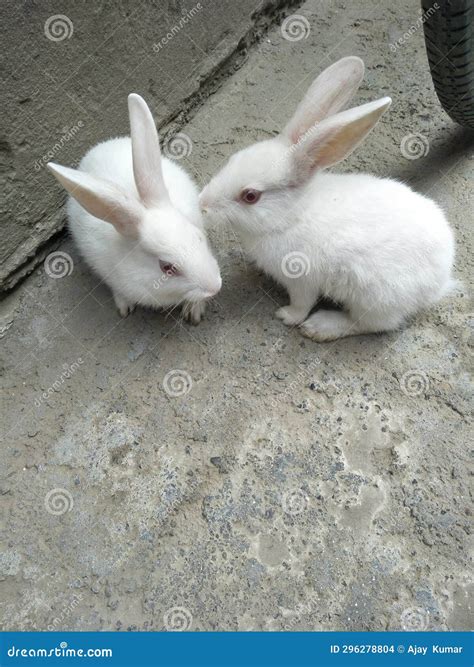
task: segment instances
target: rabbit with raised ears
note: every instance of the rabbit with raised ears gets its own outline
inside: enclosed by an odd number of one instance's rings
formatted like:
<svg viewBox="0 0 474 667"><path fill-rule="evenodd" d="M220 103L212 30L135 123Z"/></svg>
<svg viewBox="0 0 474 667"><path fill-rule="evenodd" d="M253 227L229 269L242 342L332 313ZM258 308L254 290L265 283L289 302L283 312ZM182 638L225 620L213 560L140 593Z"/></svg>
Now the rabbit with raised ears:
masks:
<svg viewBox="0 0 474 667"><path fill-rule="evenodd" d="M282 133L274 138L260 142L236 153L200 194L201 209L211 217L229 222L239 231L244 248L257 265L287 289L291 303L275 313L288 326L299 325L306 336L318 341L327 341L351 335L393 330L401 326L407 318L440 299L453 284L451 276L454 254L454 238L443 212L434 202L398 182L365 174L333 174L322 171L349 155L371 130L392 102L386 97L345 111L341 111L359 87L364 73L364 63L358 57L345 57L318 75ZM342 304L343 311L323 309L309 314L321 296Z"/></svg>
<svg viewBox="0 0 474 667"><path fill-rule="evenodd" d="M198 190L189 175L173 161L161 157L158 134L151 112L140 95L132 94L128 97L131 137L113 139L97 145L86 154L77 170L51 163L47 166L71 196L67 206L70 231L85 260L111 289L120 314L125 317L137 304L158 309L182 303L184 316L195 324L200 321L207 300L220 290L221 279L218 265L210 250L204 231L198 203Z"/></svg>

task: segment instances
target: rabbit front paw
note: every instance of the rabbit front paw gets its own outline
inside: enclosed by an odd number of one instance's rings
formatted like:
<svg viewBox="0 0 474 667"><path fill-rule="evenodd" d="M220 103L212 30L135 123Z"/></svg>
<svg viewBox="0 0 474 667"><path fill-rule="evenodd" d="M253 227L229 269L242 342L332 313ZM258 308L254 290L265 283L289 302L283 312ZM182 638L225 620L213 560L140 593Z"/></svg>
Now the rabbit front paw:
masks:
<svg viewBox="0 0 474 667"><path fill-rule="evenodd" d="M121 294L113 293L114 301L119 313L123 317L127 316L135 310L136 304L132 304L125 299Z"/></svg>
<svg viewBox="0 0 474 667"><path fill-rule="evenodd" d="M294 306L288 305L277 310L275 314L277 318L282 320L285 325L290 326L295 326L303 322L307 315L307 310L302 310Z"/></svg>
<svg viewBox="0 0 474 667"><path fill-rule="evenodd" d="M182 313L185 320L195 325L199 324L205 311L206 305L206 301L202 301L194 303L185 303L182 309Z"/></svg>
<svg viewBox="0 0 474 667"><path fill-rule="evenodd" d="M349 315L340 311L319 310L308 318L301 326L300 329L304 336L318 342L324 342L331 341L348 336L360 333L360 330L356 322L353 322Z"/></svg>

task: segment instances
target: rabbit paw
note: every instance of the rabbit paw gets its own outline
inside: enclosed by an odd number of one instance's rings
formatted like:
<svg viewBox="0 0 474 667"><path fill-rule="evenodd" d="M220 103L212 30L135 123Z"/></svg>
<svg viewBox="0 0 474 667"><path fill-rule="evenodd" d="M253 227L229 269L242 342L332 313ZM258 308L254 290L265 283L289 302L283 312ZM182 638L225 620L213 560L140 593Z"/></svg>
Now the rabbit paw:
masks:
<svg viewBox="0 0 474 667"><path fill-rule="evenodd" d="M352 321L348 314L338 311L319 310L308 318L301 326L300 328L303 335L318 342L325 342L360 333L356 323Z"/></svg>
<svg viewBox="0 0 474 667"><path fill-rule="evenodd" d="M122 317L126 317L127 316L134 311L136 304L132 304L127 301L121 294L114 293L114 298L115 304L119 312Z"/></svg>
<svg viewBox="0 0 474 667"><path fill-rule="evenodd" d="M183 316L185 320L195 325L199 324L205 311L206 305L206 301L202 301L195 303L184 303L182 310Z"/></svg>
<svg viewBox="0 0 474 667"><path fill-rule="evenodd" d="M302 310L290 305L277 310L275 314L276 317L282 320L285 325L290 326L294 326L300 324L305 318L307 314L306 310L302 311Z"/></svg>

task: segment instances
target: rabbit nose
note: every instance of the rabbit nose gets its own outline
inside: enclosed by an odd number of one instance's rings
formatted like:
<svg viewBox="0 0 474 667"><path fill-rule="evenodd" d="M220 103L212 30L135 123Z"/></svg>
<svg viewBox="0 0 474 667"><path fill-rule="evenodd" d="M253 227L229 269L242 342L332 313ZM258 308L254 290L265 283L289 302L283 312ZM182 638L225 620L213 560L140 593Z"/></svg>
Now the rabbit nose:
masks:
<svg viewBox="0 0 474 667"><path fill-rule="evenodd" d="M220 291L222 284L222 279L220 275L219 275L216 280L215 280L208 286L207 297L205 298L209 298L214 296Z"/></svg>

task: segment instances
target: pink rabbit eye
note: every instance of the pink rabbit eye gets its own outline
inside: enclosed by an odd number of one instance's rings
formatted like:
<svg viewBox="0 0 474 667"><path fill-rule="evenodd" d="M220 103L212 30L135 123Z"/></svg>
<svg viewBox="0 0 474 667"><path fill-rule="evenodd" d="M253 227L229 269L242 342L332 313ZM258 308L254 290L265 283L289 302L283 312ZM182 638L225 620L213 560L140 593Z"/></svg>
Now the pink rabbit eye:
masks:
<svg viewBox="0 0 474 667"><path fill-rule="evenodd" d="M160 268L162 272L169 276L176 276L180 275L180 271L176 265L168 262L164 262L160 259L159 262Z"/></svg>
<svg viewBox="0 0 474 667"><path fill-rule="evenodd" d="M260 191L253 189L246 189L242 191L241 195L241 199L245 202L249 204L253 204L257 202L259 199L262 193Z"/></svg>

